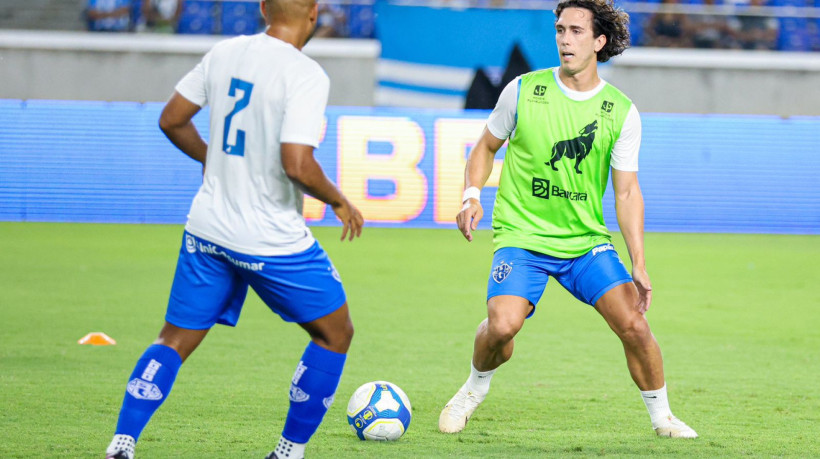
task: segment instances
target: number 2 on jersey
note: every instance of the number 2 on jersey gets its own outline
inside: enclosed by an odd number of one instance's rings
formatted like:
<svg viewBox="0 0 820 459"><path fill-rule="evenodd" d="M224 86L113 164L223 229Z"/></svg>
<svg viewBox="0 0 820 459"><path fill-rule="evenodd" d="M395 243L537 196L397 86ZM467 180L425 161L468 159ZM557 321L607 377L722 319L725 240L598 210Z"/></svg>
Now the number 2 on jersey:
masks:
<svg viewBox="0 0 820 459"><path fill-rule="evenodd" d="M223 151L227 154L240 156L244 156L245 146L245 130L236 129L236 140L234 145L230 145L228 142L232 119L237 113L247 107L250 101L251 94L253 87L252 83L232 77L228 96L235 97L237 89L242 91L242 98L236 101L234 108L225 118L223 133Z"/></svg>

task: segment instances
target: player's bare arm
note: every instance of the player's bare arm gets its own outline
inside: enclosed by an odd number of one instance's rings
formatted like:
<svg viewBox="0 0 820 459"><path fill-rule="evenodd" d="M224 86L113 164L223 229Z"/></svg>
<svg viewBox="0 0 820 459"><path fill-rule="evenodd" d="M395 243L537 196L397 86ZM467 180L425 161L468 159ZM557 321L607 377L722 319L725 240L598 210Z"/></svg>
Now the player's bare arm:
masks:
<svg viewBox="0 0 820 459"><path fill-rule="evenodd" d="M159 124L161 130L172 143L184 153L204 166L207 154L207 146L191 120L201 108L175 91L161 113Z"/></svg>
<svg viewBox="0 0 820 459"><path fill-rule="evenodd" d="M330 205L337 217L343 224L342 241L347 237L351 240L361 235L364 220L358 209L350 202L324 173L314 156L313 147L308 145L289 143L281 143L281 150L282 165L288 178L301 187L308 194Z"/></svg>
<svg viewBox="0 0 820 459"><path fill-rule="evenodd" d="M625 241L632 264L632 270L633 280L639 292L639 309L641 313L645 313L651 305L652 293L651 283L646 270L644 251L644 203L636 172L630 172L620 171L612 168L612 180L615 197L616 213L619 226Z"/></svg>
<svg viewBox="0 0 820 459"><path fill-rule="evenodd" d="M474 146L470 153L465 170L465 189L473 187L481 190L492 172L494 157L505 141L497 138L485 127L479 140ZM468 241L473 241L472 232L476 230L478 223L483 216L483 209L479 200L474 198L469 198L464 202L461 210L456 218L459 229Z"/></svg>

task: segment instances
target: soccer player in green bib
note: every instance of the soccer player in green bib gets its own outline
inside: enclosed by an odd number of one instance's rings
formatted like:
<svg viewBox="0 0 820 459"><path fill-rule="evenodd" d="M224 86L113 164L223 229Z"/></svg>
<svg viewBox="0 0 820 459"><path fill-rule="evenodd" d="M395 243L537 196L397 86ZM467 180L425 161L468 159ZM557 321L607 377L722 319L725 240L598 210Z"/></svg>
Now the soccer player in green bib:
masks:
<svg viewBox="0 0 820 459"><path fill-rule="evenodd" d="M491 172L495 153L509 140L493 213L494 259L488 282L487 316L476 332L470 377L442 410L438 426L443 433L459 433L488 392L493 372L513 355L514 338L527 318L533 315L550 276L580 300L594 307L622 341L629 370L648 408L653 429L659 436L695 438L697 433L673 415L669 407L660 349L644 316L650 306L652 289L645 265L643 236L644 226L644 204L637 177L641 131L640 116L629 98L599 77L596 65L620 54L629 44L628 15L613 5L612 0L563 0L557 4L555 30L561 66L522 75L504 89L483 133L467 159L462 211L457 216L458 227L469 242L483 214L479 195ZM602 213L602 200L611 167L617 217L632 263L632 275L627 271L611 244Z"/></svg>

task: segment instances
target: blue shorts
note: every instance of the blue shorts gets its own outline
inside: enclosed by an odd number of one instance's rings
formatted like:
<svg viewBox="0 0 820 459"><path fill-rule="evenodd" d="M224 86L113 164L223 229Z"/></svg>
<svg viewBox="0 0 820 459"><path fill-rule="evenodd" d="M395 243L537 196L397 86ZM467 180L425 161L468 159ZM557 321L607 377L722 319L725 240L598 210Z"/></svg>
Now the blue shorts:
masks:
<svg viewBox="0 0 820 459"><path fill-rule="evenodd" d="M497 250L494 255L488 286L487 300L498 295L512 295L525 298L534 306L528 317L532 315L538 302L542 296L550 276L554 277L560 284L582 302L593 306L606 292L619 285L632 281L632 278L622 263L612 244L601 244L580 257L569 259L563 259L520 248L507 247Z"/></svg>
<svg viewBox="0 0 820 459"><path fill-rule="evenodd" d="M288 322L306 323L322 317L335 311L346 302L346 297L339 275L326 253L317 242L306 251L291 255L266 257L241 254L185 232L165 318L167 322L179 327L189 329L207 329L218 323L235 327L250 285L268 307Z"/></svg>

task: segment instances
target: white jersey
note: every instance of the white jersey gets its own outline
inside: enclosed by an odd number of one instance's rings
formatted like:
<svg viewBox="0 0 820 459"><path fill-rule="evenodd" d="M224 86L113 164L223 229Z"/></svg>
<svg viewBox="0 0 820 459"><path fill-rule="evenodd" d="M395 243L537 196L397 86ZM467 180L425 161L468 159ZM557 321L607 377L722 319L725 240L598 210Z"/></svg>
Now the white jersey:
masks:
<svg viewBox="0 0 820 459"><path fill-rule="evenodd" d="M191 72L176 85L176 92L200 107L210 104L210 135L203 183L193 201L188 217L186 231L240 253L265 256L284 255L301 252L309 248L315 241L302 216L303 193L286 175L282 166L280 143L294 143L318 147L329 90L329 79L317 63L289 44L265 34L241 36L218 43Z"/></svg>
<svg viewBox="0 0 820 459"><path fill-rule="evenodd" d="M639 113L633 102L627 115L619 137L614 144L611 154L610 164L612 168L622 171L638 171L638 159L642 134L641 122ZM518 96L518 81L521 77L517 77L504 88L494 109L487 121L487 128L492 135L499 139L506 139L513 135L516 127ZM553 74L557 85L566 96L573 100L580 101L587 100L593 97L605 87L606 81L602 80L595 88L589 91L575 91L566 86L560 79L558 74L559 68L555 67Z"/></svg>

